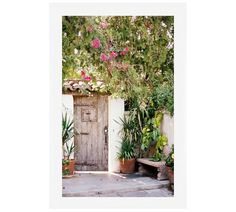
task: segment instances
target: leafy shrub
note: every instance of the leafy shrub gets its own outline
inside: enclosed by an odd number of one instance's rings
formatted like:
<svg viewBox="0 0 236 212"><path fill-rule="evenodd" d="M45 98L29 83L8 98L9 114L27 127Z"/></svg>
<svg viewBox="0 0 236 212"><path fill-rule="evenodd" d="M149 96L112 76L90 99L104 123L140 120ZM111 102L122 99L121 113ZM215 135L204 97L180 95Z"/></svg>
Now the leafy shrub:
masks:
<svg viewBox="0 0 236 212"><path fill-rule="evenodd" d="M171 150L171 151L167 157L165 161L166 161L166 166L172 167L171 168L174 172L174 145L172 145Z"/></svg>
<svg viewBox="0 0 236 212"><path fill-rule="evenodd" d="M163 161L165 160L165 156L163 151L165 146L168 144L168 138L164 135L160 135L157 141L156 146L156 151L153 157L153 160L158 161Z"/></svg>
<svg viewBox="0 0 236 212"><path fill-rule="evenodd" d="M120 159L130 159L135 157L134 146L134 145L129 139L125 138L124 138L122 142L120 150L117 155L117 158Z"/></svg>

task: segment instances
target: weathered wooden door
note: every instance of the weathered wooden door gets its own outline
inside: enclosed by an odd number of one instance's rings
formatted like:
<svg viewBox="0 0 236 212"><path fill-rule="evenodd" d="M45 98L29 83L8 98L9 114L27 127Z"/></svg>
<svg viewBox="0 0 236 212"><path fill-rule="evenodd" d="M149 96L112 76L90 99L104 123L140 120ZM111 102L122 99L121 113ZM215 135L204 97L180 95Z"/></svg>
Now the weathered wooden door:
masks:
<svg viewBox="0 0 236 212"><path fill-rule="evenodd" d="M74 125L78 133L75 133L75 138L74 138L76 150L75 153L76 166L76 170L81 171L108 171L108 96L98 95L89 97L85 96L74 96Z"/></svg>

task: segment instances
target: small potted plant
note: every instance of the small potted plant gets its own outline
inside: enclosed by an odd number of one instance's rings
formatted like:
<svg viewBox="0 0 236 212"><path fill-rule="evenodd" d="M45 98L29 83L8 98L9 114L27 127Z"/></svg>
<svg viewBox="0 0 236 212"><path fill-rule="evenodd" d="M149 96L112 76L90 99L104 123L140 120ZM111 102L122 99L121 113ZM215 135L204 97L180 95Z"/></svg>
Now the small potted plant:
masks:
<svg viewBox="0 0 236 212"><path fill-rule="evenodd" d="M167 163L165 164L166 166L168 177L171 185L175 184L174 183L174 145L172 145L171 150L167 157L166 158L165 162Z"/></svg>
<svg viewBox="0 0 236 212"><path fill-rule="evenodd" d="M134 144L127 138L123 138L120 150L117 155L118 158L120 162L120 172L126 174L133 173L135 169L135 157Z"/></svg>
<svg viewBox="0 0 236 212"><path fill-rule="evenodd" d="M74 144L71 140L74 136L74 130L73 123L74 123L72 119L70 119L67 113L66 113L62 115L62 146L63 152L62 167L62 171L63 177L70 177L74 174L75 164L75 160L71 158L72 153L73 153L75 148Z"/></svg>
<svg viewBox="0 0 236 212"><path fill-rule="evenodd" d="M73 175L74 174L75 166L75 160L73 159L71 159L71 155L74 151L75 147L73 143L72 142L69 146L68 142L66 142L65 147L65 155L62 161L62 165L63 169L62 167L63 176L67 176L68 177Z"/></svg>

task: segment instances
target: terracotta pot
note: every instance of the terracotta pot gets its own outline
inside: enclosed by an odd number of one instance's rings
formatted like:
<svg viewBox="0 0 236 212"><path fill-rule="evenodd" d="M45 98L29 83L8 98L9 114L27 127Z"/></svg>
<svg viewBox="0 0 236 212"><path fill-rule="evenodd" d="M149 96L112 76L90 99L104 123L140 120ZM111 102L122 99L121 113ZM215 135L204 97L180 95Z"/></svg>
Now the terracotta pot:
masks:
<svg viewBox="0 0 236 212"><path fill-rule="evenodd" d="M71 176L72 175L74 174L75 166L75 160L74 159L70 159L70 161L68 165L63 165L62 170L63 168L63 171L68 169Z"/></svg>
<svg viewBox="0 0 236 212"><path fill-rule="evenodd" d="M168 176L170 183L170 184L174 184L174 172L171 167L166 166L166 168Z"/></svg>
<svg viewBox="0 0 236 212"><path fill-rule="evenodd" d="M127 159L129 160L123 159L121 159L120 162L120 172L123 173L127 174L132 173L134 172L135 168L135 158L131 159Z"/></svg>

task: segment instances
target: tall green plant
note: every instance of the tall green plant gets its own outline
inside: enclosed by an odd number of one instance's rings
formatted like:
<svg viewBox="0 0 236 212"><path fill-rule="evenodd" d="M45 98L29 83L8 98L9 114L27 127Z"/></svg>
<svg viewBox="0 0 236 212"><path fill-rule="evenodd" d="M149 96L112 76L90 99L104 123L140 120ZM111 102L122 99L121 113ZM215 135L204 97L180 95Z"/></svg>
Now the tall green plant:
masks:
<svg viewBox="0 0 236 212"><path fill-rule="evenodd" d="M68 142L66 142L64 146L64 156L68 158L69 160L71 155L75 150L75 146L74 143L68 144Z"/></svg>
<svg viewBox="0 0 236 212"><path fill-rule="evenodd" d="M156 161L163 161L167 158L166 157L163 151L165 146L168 144L168 138L164 135L160 135L158 138L157 142L156 143L156 151L154 155L153 156L153 160Z"/></svg>
<svg viewBox="0 0 236 212"><path fill-rule="evenodd" d="M142 133L143 128L145 125L146 120L149 119L149 115L147 110L146 109L145 105L141 104L139 104L138 99L139 98L133 98L130 107L129 116L131 120L132 120L134 124L133 128L133 132L135 139L134 141L136 145L136 149L138 157L141 157L142 155L142 149L143 131Z"/></svg>
<svg viewBox="0 0 236 212"><path fill-rule="evenodd" d="M143 135L142 140L142 142L141 149L145 151L146 150L152 145L156 143L157 142L160 135L160 126L163 116L163 114L159 112L155 112L155 116L151 118L150 117L146 117L145 120L145 125L142 130Z"/></svg>
<svg viewBox="0 0 236 212"><path fill-rule="evenodd" d="M64 114L62 114L62 143L63 145L68 141L74 136L74 132L73 125L74 123L72 119L71 120L67 113L67 112Z"/></svg>
<svg viewBox="0 0 236 212"><path fill-rule="evenodd" d="M133 142L128 139L129 138L124 137L122 140L120 151L117 154L117 158L120 159L127 159L127 160L135 157L135 153L134 146Z"/></svg>
<svg viewBox="0 0 236 212"><path fill-rule="evenodd" d="M67 157L69 159L71 155L74 151L75 147L74 143L68 144L68 143L74 136L74 129L73 125L74 123L72 118L71 120L66 111L66 113L64 114L62 114L62 145L64 158Z"/></svg>

